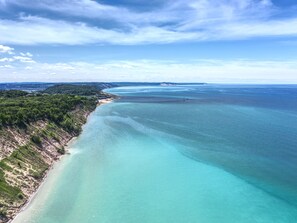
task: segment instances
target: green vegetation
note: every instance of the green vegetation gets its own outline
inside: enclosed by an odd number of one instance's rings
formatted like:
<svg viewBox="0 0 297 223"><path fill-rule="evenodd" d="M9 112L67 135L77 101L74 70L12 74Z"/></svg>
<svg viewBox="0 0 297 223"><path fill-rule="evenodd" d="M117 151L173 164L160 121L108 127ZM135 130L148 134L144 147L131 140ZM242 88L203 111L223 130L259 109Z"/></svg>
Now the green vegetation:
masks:
<svg viewBox="0 0 297 223"><path fill-rule="evenodd" d="M65 149L66 148L62 147L57 149L58 153L63 154L65 154Z"/></svg>
<svg viewBox="0 0 297 223"><path fill-rule="evenodd" d="M8 157L0 161L0 197L3 202L4 200L6 204L8 203L12 204L15 202L22 201L25 197L20 188L12 186L7 182L4 175L4 171L8 171L12 173L17 170L11 169L11 166L16 166L20 169L27 171L29 170L30 173L34 178L39 179L43 176L45 171L48 169L48 165L43 161L42 156L35 151L29 143L28 145L20 147L16 150ZM27 169L29 165L30 169ZM0 210L3 211L3 209Z"/></svg>
<svg viewBox="0 0 297 223"><path fill-rule="evenodd" d="M42 93L51 94L60 94L73 95L86 96L88 97L93 96L99 99L105 98L111 96L101 91L101 90L103 86L94 84L94 85L87 84L83 85L64 84L60 84L58 85L52 86L43 91ZM107 87L110 87L108 84Z"/></svg>
<svg viewBox="0 0 297 223"><path fill-rule="evenodd" d="M72 95L89 96L100 95L103 93L94 85L79 85L63 84L59 84L61 85L57 85L50 87L43 91L43 93L52 94L65 94Z"/></svg>
<svg viewBox="0 0 297 223"><path fill-rule="evenodd" d="M0 128L7 126L15 126L22 127L26 126L26 124L40 120L48 120L56 123L64 128L68 131L74 131L79 132L73 121L69 112L77 108L81 108L86 109L91 111L95 108L96 104L96 98L92 97L88 98L82 96L70 95L36 95L17 93L22 96L8 97L4 95L11 95L10 90L5 94L4 92L0 96Z"/></svg>
<svg viewBox="0 0 297 223"><path fill-rule="evenodd" d="M0 195L1 199L4 199L10 203L12 203L16 200L19 200L21 194L23 197L21 190L19 188L11 186L7 183L5 179L3 170L0 169Z"/></svg>
<svg viewBox="0 0 297 223"><path fill-rule="evenodd" d="M32 145L28 144L26 146L22 146L13 152L11 156L1 161L5 163L6 164L13 165L17 165L22 168L22 167L30 165L30 171L31 175L35 178L41 178L46 170L47 170L48 166L43 160L41 155L35 150L32 147Z"/></svg>
<svg viewBox="0 0 297 223"><path fill-rule="evenodd" d="M40 146L42 141L41 142L41 138L38 136L34 135L31 137L31 141L37 145Z"/></svg>
<svg viewBox="0 0 297 223"><path fill-rule="evenodd" d="M17 90L11 90L7 91L3 90L0 90L0 97L14 98L16 97L25 96L29 94L28 92Z"/></svg>

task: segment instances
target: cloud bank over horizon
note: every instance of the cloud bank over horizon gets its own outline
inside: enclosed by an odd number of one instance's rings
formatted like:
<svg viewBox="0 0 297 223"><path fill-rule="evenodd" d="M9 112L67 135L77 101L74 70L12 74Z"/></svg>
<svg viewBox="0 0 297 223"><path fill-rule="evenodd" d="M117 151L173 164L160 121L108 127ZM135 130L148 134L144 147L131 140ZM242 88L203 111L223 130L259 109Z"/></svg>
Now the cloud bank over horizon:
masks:
<svg viewBox="0 0 297 223"><path fill-rule="evenodd" d="M33 58L34 56L30 53L17 53L13 51L10 54L6 52L7 56L0 59L0 72L1 82L77 82L90 81L113 82L123 81L158 82L168 81L177 82L194 82L221 83L278 84L284 84L297 83L297 74L296 76L297 65L297 61L262 61L240 60L227 61L225 60L193 60L186 63L182 63L178 61L143 60L125 61L109 61L102 63L77 62L59 63L46 63L36 62ZM4 61L5 65L1 65Z"/></svg>
<svg viewBox="0 0 297 223"><path fill-rule="evenodd" d="M145 1L123 0L66 0L62 1L54 0L36 0L33 5L30 0L0 0L0 82L19 81L127 81L225 82L240 83L297 83L297 56L295 51L297 40L297 4L289 0L224 0L220 1L212 0L159 0ZM186 44L187 52L182 55L176 47L180 44ZM117 49L116 53L109 55L110 46ZM255 45L254 49L249 49L245 44ZM129 47L133 47L134 51L129 54ZM217 48L207 44L212 42ZM106 56L105 60L99 59L104 57L103 50ZM78 52L72 49L78 47ZM258 53L251 54L256 49ZM227 56L217 56L225 53ZM169 45L165 49L162 45ZM158 58L161 53L163 58Z"/></svg>

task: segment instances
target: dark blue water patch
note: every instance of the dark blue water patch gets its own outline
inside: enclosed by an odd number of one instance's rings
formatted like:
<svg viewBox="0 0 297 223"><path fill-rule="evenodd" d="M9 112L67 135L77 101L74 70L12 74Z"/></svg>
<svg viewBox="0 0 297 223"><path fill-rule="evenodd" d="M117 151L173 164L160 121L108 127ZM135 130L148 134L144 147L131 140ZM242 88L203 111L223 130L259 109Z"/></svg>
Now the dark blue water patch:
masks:
<svg viewBox="0 0 297 223"><path fill-rule="evenodd" d="M183 103L188 102L192 99L183 98L167 97L160 97L154 96L156 97L146 96L122 96L119 101L126 103L124 102L142 103Z"/></svg>
<svg viewBox="0 0 297 223"><path fill-rule="evenodd" d="M286 110L297 111L297 85L282 86L284 85L276 86L269 85L267 86L246 86L204 85L194 86L167 88L154 89L154 91L146 90L142 90L134 91L131 93L128 91L121 96L121 102L148 103L181 103L204 104L225 104L258 107L277 109Z"/></svg>

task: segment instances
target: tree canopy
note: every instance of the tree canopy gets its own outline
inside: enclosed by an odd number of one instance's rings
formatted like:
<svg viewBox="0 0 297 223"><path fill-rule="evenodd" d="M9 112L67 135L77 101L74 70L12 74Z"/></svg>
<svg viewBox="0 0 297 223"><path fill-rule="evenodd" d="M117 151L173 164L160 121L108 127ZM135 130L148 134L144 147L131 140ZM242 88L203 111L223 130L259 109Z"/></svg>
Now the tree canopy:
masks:
<svg viewBox="0 0 297 223"><path fill-rule="evenodd" d="M48 120L56 123L57 124L61 125L70 130L74 126L70 124L71 122L71 116L69 112L77 108L83 108L91 111L95 108L97 99L94 97L86 97L75 95L71 95L59 94L55 95L39 94L28 94L27 92L17 91L8 91L6 92L0 92L0 128L4 126L10 126L15 125L20 126L24 126L28 123L40 120Z"/></svg>

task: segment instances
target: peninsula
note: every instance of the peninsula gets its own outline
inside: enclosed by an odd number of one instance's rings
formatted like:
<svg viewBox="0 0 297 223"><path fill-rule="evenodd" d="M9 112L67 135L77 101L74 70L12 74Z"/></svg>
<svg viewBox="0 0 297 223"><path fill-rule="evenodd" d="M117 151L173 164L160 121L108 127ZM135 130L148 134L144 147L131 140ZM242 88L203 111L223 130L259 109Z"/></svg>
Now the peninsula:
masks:
<svg viewBox="0 0 297 223"><path fill-rule="evenodd" d="M47 172L56 160L65 153L65 147L70 140L80 134L83 125L86 121L89 114L103 101L112 100L114 96L104 93L96 86L72 85L64 84L50 87L43 91L33 92L29 92L17 90L6 90L0 91L0 222L7 222L14 218L20 209L26 204L30 197L37 189L45 177Z"/></svg>

